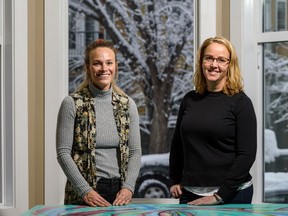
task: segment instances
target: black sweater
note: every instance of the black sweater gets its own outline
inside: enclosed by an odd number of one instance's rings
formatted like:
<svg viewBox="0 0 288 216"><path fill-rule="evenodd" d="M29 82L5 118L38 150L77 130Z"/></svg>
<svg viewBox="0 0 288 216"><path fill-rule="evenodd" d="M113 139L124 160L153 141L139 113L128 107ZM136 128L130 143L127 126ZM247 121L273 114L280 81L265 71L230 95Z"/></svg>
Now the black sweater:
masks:
<svg viewBox="0 0 288 216"><path fill-rule="evenodd" d="M249 171L255 159L257 142L256 122L256 118L253 106L251 101L246 94L242 92L231 96L226 95L221 92L211 92L201 95L192 90L185 95L180 107L174 135L172 140L170 154L170 185L179 184L186 186L202 187L219 186L220 188L217 193L225 200L233 194L241 184L248 181L252 178Z"/></svg>

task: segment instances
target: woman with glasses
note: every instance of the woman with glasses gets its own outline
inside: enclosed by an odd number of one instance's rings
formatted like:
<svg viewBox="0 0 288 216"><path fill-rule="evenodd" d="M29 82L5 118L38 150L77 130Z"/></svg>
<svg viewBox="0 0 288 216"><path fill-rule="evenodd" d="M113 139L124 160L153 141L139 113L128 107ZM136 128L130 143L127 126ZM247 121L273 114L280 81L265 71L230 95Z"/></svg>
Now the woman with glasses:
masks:
<svg viewBox="0 0 288 216"><path fill-rule="evenodd" d="M170 180L171 186L170 191L173 198L180 198L180 203L185 203L193 205L211 205L223 203L251 203L253 192L252 177L249 171L255 159L257 142L256 137L256 118L254 109L250 98L244 93L242 81L236 52L232 44L226 39L222 37L213 37L205 40L198 51L196 69L194 76L195 89L187 93L184 97L180 107L175 130L171 145L170 156Z"/></svg>

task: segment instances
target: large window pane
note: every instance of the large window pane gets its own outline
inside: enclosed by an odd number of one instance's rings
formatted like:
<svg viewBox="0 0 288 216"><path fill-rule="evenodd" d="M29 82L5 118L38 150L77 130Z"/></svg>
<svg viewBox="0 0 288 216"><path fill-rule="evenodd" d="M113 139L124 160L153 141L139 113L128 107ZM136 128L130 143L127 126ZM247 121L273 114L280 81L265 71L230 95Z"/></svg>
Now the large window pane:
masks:
<svg viewBox="0 0 288 216"><path fill-rule="evenodd" d="M264 20L263 31L264 32L285 31L288 30L288 24L287 26L288 18L287 14L288 8L288 0L265 0L264 3L264 11L263 15Z"/></svg>
<svg viewBox="0 0 288 216"><path fill-rule="evenodd" d="M69 0L69 13L74 15L69 17L71 40L69 44L74 45L69 47L69 91L73 91L83 78L83 53L86 45L98 37L112 40L119 49L119 74L118 85L130 96L134 99L138 107L140 118L141 135L143 156L142 165L135 192L135 197L158 198L170 197L168 186L168 161L171 136L173 134L179 106L183 95L192 88L192 84L194 53L194 0L166 1L124 1L120 0L114 1L95 1L93 6L88 1L83 1Z"/></svg>
<svg viewBox="0 0 288 216"><path fill-rule="evenodd" d="M264 191L264 202L281 203L288 203L288 42L281 42L277 43L267 43L263 44L264 60L264 105L264 136L265 134L264 145L265 153L264 158L265 162Z"/></svg>

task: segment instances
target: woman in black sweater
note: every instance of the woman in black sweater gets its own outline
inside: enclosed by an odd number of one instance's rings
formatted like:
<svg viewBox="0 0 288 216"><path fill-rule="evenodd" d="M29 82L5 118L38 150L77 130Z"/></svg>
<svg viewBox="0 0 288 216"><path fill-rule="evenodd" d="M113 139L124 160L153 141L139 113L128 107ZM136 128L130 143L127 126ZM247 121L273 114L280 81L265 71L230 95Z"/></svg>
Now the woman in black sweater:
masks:
<svg viewBox="0 0 288 216"><path fill-rule="evenodd" d="M256 133L256 118L254 109L250 98L244 93L242 81L236 52L232 44L226 39L222 37L213 37L204 41L198 52L196 70L194 77L194 82L196 89L187 93L184 97L180 107L174 135L172 140L170 154L170 180L171 186L170 190L171 194L174 198L180 198L180 203L186 203L194 205L212 205L222 203L251 203L253 192L252 176L250 175L249 171L255 159L257 142Z"/></svg>

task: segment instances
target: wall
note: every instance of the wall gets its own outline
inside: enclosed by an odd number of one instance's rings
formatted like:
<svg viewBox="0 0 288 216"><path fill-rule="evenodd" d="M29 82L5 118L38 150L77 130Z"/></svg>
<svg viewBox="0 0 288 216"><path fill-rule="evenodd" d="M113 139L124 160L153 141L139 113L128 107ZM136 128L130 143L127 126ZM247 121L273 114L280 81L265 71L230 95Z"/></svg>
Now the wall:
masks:
<svg viewBox="0 0 288 216"><path fill-rule="evenodd" d="M44 74L44 0L29 0L28 3L28 109L29 125L28 129L29 151L29 207L44 203L44 145Z"/></svg>
<svg viewBox="0 0 288 216"><path fill-rule="evenodd" d="M230 0L217 0L216 3L216 21L217 25L216 32L217 36L222 36L227 38L230 39Z"/></svg>

